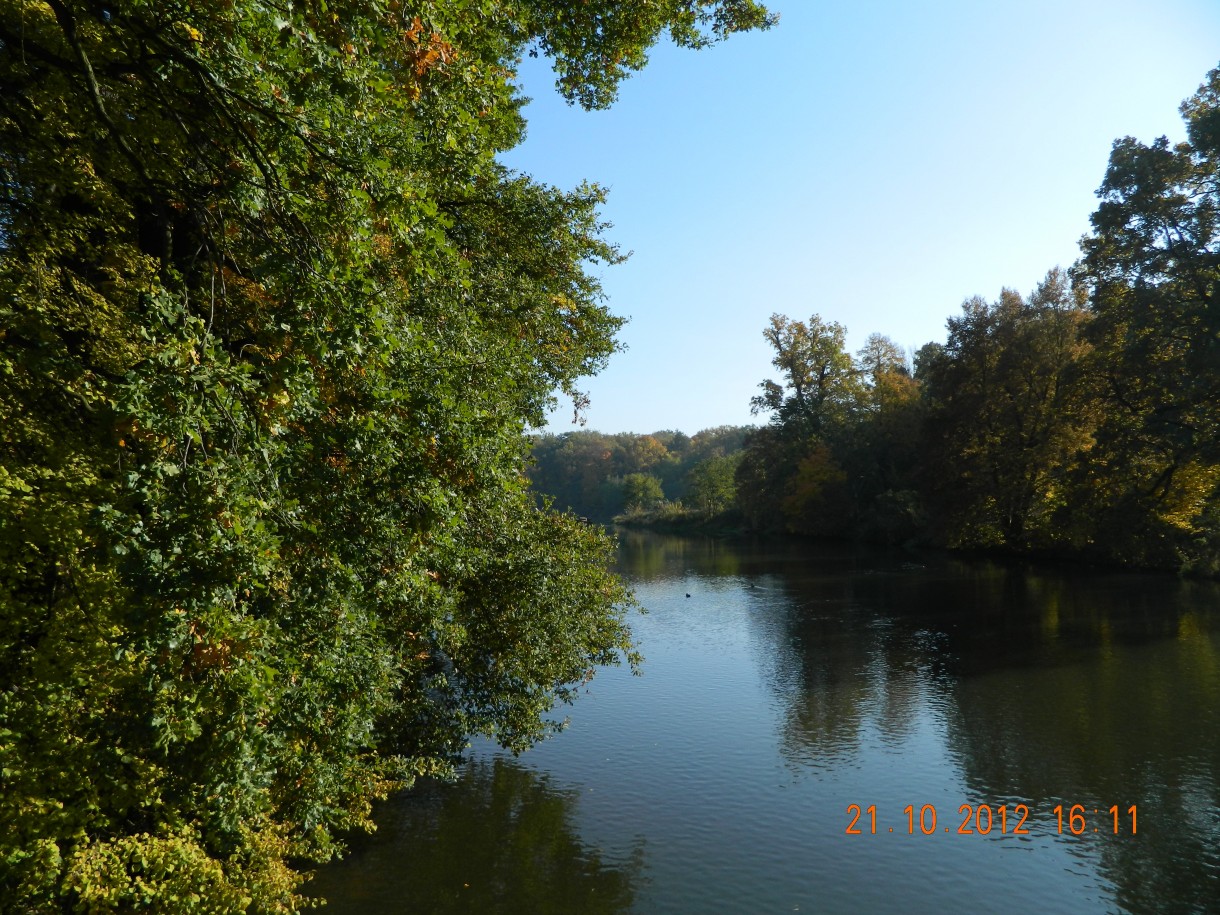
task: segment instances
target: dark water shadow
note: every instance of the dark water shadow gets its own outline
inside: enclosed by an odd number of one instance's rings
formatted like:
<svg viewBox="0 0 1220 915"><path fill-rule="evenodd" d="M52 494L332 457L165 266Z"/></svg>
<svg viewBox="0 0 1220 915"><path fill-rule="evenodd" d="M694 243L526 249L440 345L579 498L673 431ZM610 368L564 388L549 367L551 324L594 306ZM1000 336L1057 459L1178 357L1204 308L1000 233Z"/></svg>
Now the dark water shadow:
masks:
<svg viewBox="0 0 1220 915"><path fill-rule="evenodd" d="M327 913L414 913L496 913L528 915L607 915L631 910L644 861L642 842L612 862L604 852L583 842L574 823L578 792L555 787L548 778L499 756L468 762L455 783L424 782L387 802L377 814L378 832L372 839L358 841L345 861L321 869L308 887L310 894L328 899Z"/></svg>

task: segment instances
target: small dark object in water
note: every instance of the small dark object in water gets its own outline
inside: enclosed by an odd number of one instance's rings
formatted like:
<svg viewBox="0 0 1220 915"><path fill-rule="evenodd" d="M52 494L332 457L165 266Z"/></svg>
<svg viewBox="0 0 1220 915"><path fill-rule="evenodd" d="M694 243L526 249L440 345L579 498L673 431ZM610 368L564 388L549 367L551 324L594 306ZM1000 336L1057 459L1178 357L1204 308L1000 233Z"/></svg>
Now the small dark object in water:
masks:
<svg viewBox="0 0 1220 915"><path fill-rule="evenodd" d="M690 598L691 596L691 594L690 593L686 593L686 598Z"/></svg>

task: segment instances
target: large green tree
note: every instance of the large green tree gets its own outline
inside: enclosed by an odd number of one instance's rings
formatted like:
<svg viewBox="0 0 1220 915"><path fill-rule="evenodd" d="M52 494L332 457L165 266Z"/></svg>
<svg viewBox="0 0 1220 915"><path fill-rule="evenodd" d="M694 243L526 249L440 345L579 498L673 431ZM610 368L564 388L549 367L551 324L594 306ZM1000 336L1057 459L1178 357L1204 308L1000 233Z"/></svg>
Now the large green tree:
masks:
<svg viewBox="0 0 1220 915"><path fill-rule="evenodd" d="M1187 128L1187 141L1172 145L1164 136L1148 146L1128 136L1115 142L1090 235L1083 242L1079 276L1088 287L1094 319L1089 332L1095 348L1090 367L1106 410L1082 495L1096 519L1094 542L1127 560L1217 570L1220 552L1220 346L1220 72L1217 68L1181 109Z"/></svg>
<svg viewBox="0 0 1220 915"><path fill-rule="evenodd" d="M719 455L708 458L694 465L689 472L689 502L696 510L712 515L724 512L734 507L736 500L736 486L735 475L741 459L741 451L728 455Z"/></svg>
<svg viewBox="0 0 1220 915"><path fill-rule="evenodd" d="M664 492L660 480L651 474L639 473L632 473L623 478L623 490L624 506L628 512L651 509L661 505L665 500Z"/></svg>
<svg viewBox="0 0 1220 915"><path fill-rule="evenodd" d="M763 392L750 400L752 413L770 413L770 424L750 437L736 472L738 496L751 526L802 533L843 534L847 518L845 476L831 445L841 443L848 428L861 412L865 390L862 374L845 348L846 328L813 315L805 322L775 313L763 333L775 353L771 364L781 372L781 381L766 380L759 385Z"/></svg>
<svg viewBox="0 0 1220 915"><path fill-rule="evenodd" d="M857 534L868 539L899 542L916 536L921 522L920 501L915 490L921 440L920 434L925 415L920 383L912 377L905 351L887 337L873 333L856 356L856 365L866 386L858 419L845 443L843 462L851 471L850 479L851 497L855 507Z"/></svg>
<svg viewBox="0 0 1220 915"><path fill-rule="evenodd" d="M1069 509L1069 476L1080 454L1090 448L1095 420L1089 390L1079 377L1078 364L1088 348L1081 336L1087 316L1081 291L1072 289L1064 272L1055 268L1027 299L1006 288L992 304L977 296L963 303L961 316L949 319L946 345L926 352L919 369L930 411L923 446L925 457L924 479L940 518L941 536L952 545L1006 545L1017 549L1050 543L1061 534L1062 515Z"/></svg>
<svg viewBox="0 0 1220 915"><path fill-rule="evenodd" d="M536 510L524 486L525 427L540 424L557 388L570 393L614 351L617 325L586 265L619 257L601 238L596 186L561 192L505 170L495 160L524 130L512 68L529 49L553 56L562 93L586 106L603 106L660 34L691 47L770 21L753 0L473 3L319 0L301 3L0 0L0 895L13 910L277 911L294 909L299 875L286 862L330 856L335 830L367 825L370 801L421 772L445 771L470 735L483 732L518 750L551 730L545 711L629 647L624 590L605 570L607 542L571 518Z"/></svg>
<svg viewBox="0 0 1220 915"><path fill-rule="evenodd" d="M792 319L778 313L773 315L763 335L776 353L771 363L781 372L781 381L766 380L760 384L763 393L752 398L751 407L753 413L769 413L773 424L793 434L824 436L843 424L859 406L862 393L861 374L845 349L846 329L838 323L825 321L815 314L807 322Z"/></svg>

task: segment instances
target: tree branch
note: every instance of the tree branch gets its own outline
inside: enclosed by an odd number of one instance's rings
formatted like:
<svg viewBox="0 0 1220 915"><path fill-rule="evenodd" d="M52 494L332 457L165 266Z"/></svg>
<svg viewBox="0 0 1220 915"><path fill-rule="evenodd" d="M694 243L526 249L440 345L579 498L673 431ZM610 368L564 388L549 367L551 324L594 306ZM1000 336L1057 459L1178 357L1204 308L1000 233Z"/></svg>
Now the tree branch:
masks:
<svg viewBox="0 0 1220 915"><path fill-rule="evenodd" d="M68 43L75 53L83 72L93 106L102 122L107 128L117 144L130 161L141 178L147 182L151 182L143 163L132 148L107 111L101 95L101 91L88 56L80 42L76 27L76 21L71 11L61 0L46 0L52 9Z"/></svg>

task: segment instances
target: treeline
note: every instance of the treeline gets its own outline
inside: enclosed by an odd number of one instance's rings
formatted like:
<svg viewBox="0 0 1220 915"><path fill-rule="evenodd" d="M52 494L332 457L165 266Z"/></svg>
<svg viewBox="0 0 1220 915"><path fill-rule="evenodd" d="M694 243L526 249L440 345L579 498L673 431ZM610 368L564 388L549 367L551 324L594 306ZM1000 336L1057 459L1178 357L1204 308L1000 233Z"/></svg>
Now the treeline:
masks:
<svg viewBox="0 0 1220 915"><path fill-rule="evenodd" d="M874 333L854 359L844 348L845 328L814 316L805 322L774 314L765 335L774 349L781 380L764 382L751 407L772 420L749 438L735 479L737 502L750 529L895 542L915 541L957 547L1005 547L1024 550L1087 546L1084 471L1103 413L1084 361L1096 354L1086 335L1091 319L1081 286L1072 287L1067 274L1055 268L1027 298L1006 288L993 303L977 297L964 302L961 314L948 320L948 342L923 346L911 359L888 338Z"/></svg>
<svg viewBox="0 0 1220 915"><path fill-rule="evenodd" d="M1162 137L1149 146L1127 137L1115 143L1080 261L1068 272L1055 268L1027 297L1005 288L994 302L972 297L948 323L947 342L922 346L911 359L889 339L875 333L854 357L845 349L845 329L816 315L803 322L776 313L765 330L780 378L763 382L751 405L770 422L749 435L735 461L731 504L747 529L1073 556L1207 574L1220 573L1220 73L1219 69L1183 107L1189 141L1174 146ZM585 487L589 465L576 461L555 481L558 465L542 446L537 486ZM677 500L687 495L672 483L664 495Z"/></svg>
<svg viewBox="0 0 1220 915"><path fill-rule="evenodd" d="M733 510L736 498L735 474L745 442L753 426L720 426L691 435L666 429L648 434L622 433L610 435L584 430L557 435L545 434L535 436L529 474L535 490L553 499L556 508L566 509L595 521L608 522L623 515L666 510L671 517L684 509L714 516Z"/></svg>
<svg viewBox="0 0 1220 915"><path fill-rule="evenodd" d="M1063 554L1212 574L1220 569L1220 79L1219 69L1183 107L1189 141L1173 146L1164 137L1147 146L1127 137L1115 143L1081 258L1068 274L1054 269L1027 298L1006 288L995 301L971 298L948 324L947 342L923 346L908 366L890 340L875 335L853 361L843 349L843 329L814 317L807 324L776 315L766 331L781 381L765 381L753 407L770 415L770 423L750 439L736 479L738 502L752 526L807 533Z"/></svg>

